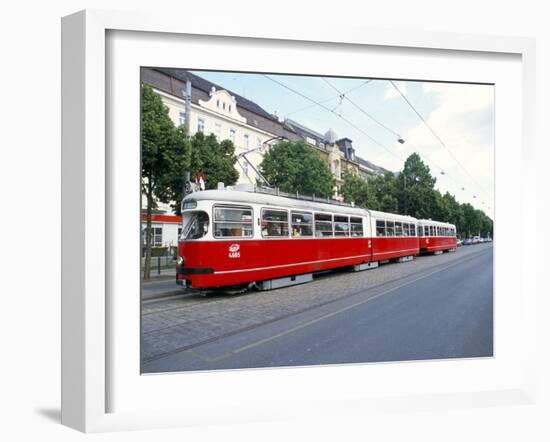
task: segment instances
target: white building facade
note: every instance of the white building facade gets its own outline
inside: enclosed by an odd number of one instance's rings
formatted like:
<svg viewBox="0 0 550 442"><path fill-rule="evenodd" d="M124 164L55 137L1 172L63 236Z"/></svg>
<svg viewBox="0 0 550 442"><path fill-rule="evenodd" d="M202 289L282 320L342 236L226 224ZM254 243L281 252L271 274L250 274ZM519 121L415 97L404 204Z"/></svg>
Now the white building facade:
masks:
<svg viewBox="0 0 550 442"><path fill-rule="evenodd" d="M239 174L237 184L255 184L259 178L257 173L264 154L269 147L282 139L294 141L302 140L320 152L321 157L328 165L336 181L335 195L337 199L344 169L352 169L360 173L364 171L366 162L376 169L364 174L364 177L380 174L383 169L356 157L350 140L346 138L339 139L332 130L322 135L291 120L280 121L276 116L267 112L257 104L243 97L226 90L186 70L167 68L141 68L141 82L152 87L155 92L160 95L169 112L170 117L176 126L182 125L189 121L188 129L190 136L202 131L205 135L214 134L219 141L227 139L233 142L237 159L236 168ZM175 216L168 205L160 204L153 217L153 246L171 248L176 245L181 227L181 219ZM186 89L187 82L191 82L190 114L186 116ZM142 225L144 229L144 218L142 213Z"/></svg>

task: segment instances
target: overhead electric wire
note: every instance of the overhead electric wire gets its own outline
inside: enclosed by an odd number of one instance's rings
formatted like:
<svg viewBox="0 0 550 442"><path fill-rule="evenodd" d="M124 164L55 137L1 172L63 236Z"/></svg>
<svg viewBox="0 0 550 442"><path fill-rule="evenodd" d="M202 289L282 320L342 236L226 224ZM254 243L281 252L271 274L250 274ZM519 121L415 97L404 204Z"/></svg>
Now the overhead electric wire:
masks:
<svg viewBox="0 0 550 442"><path fill-rule="evenodd" d="M490 198L492 197L489 194L473 177L453 153L451 150L444 142L441 138L433 129L424 118L417 110L414 106L401 91L395 84L392 80L388 80L396 90L411 108L424 124L430 131L443 147L448 151L451 156L455 161L464 171L477 186Z"/></svg>
<svg viewBox="0 0 550 442"><path fill-rule="evenodd" d="M385 125L376 120L375 118L370 115L359 106L352 102L346 95L350 91L342 93L325 78L322 78L326 83L342 96L344 96L351 103L363 113L376 122L381 126L390 132L400 137L398 133ZM455 180L452 176L447 174L439 165L432 160L429 160L419 152L417 152L419 156L423 159L428 163L430 163L440 170L441 174L447 176L453 181L460 187L462 188L462 185ZM419 151L414 146L409 143L407 143L417 151Z"/></svg>
<svg viewBox="0 0 550 442"><path fill-rule="evenodd" d="M388 131L395 135L399 138L401 138L401 135L382 123L350 99L347 94L352 91L341 92L325 78L321 77L330 87L340 94L339 96L343 99L345 99L351 104L373 121Z"/></svg>
<svg viewBox="0 0 550 442"><path fill-rule="evenodd" d="M317 106L317 104L316 103L311 105L303 107L294 111L285 114L285 116L288 116L311 108ZM373 80L369 79L358 85L344 92L344 94L354 91L360 88ZM326 103L336 99L340 98L342 94L339 91L339 95L320 101L319 103Z"/></svg>
<svg viewBox="0 0 550 442"><path fill-rule="evenodd" d="M265 74L261 74L266 78L299 96L311 102L315 105L335 115L366 136L377 145L396 158L401 162L405 163L405 160L387 148L358 126L346 118L324 105L322 101L317 101L279 81L272 78ZM456 181L453 177L445 172L444 169L437 165L433 160L429 161L419 153L418 153L426 162L430 162L440 170L442 174L448 177L457 184L459 188L464 187ZM391 133L395 133L392 129Z"/></svg>
<svg viewBox="0 0 550 442"><path fill-rule="evenodd" d="M377 145L385 150L390 154L395 157L401 162L405 161L396 154L387 148L362 129L349 120L337 113L320 102L313 99L279 81L272 78L267 75L261 74L266 78L285 88L307 100L313 103L329 112L337 116L346 122L360 132L366 136Z"/></svg>

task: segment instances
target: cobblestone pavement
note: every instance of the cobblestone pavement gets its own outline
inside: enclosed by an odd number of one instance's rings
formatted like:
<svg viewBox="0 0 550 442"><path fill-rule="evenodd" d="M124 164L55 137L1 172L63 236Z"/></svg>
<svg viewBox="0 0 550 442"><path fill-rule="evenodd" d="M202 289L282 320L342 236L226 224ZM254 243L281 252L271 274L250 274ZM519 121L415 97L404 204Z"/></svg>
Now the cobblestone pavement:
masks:
<svg viewBox="0 0 550 442"><path fill-rule="evenodd" d="M376 269L355 273L348 270L339 270L318 275L311 283L264 292L252 291L237 295L215 294L204 296L196 294L187 295L182 298L143 302L142 307L142 359L144 363L230 335L297 314L389 282L415 274L420 274L441 266L447 266L455 260L464 260L492 247L492 243L461 247L454 253L446 253L436 256L422 256L405 263L392 263L383 265Z"/></svg>

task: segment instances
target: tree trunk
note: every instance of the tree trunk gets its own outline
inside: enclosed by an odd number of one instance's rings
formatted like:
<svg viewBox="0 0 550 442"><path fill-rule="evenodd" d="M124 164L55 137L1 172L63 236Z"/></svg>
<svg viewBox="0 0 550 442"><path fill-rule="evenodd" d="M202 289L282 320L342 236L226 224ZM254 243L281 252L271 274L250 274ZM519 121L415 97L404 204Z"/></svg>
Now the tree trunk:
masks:
<svg viewBox="0 0 550 442"><path fill-rule="evenodd" d="M153 202L152 189L149 184L147 194L146 222L145 241L145 263L143 271L143 280L149 280L151 271L151 259L152 237L152 212Z"/></svg>

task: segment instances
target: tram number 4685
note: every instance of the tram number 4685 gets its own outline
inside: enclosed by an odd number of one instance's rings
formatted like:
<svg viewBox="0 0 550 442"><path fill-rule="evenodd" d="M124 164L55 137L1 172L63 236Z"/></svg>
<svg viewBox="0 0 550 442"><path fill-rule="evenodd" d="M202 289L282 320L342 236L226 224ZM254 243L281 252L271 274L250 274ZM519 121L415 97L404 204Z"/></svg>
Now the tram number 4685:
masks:
<svg viewBox="0 0 550 442"><path fill-rule="evenodd" d="M240 258L240 245L238 244L234 244L230 245L228 250L229 252L229 258Z"/></svg>

